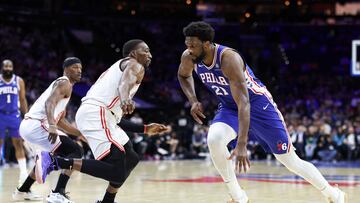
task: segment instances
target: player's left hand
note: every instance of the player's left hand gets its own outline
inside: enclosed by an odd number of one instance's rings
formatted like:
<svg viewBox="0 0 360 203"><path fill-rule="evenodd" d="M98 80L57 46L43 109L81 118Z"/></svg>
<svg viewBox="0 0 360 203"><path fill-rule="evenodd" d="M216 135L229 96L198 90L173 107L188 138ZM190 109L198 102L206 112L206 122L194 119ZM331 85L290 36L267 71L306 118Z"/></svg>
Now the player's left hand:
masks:
<svg viewBox="0 0 360 203"><path fill-rule="evenodd" d="M121 102L120 106L124 114L129 114L133 113L133 112L135 108L135 102L130 99L125 100L121 101Z"/></svg>
<svg viewBox="0 0 360 203"><path fill-rule="evenodd" d="M237 173L241 173L242 169L243 169L246 174L247 171L250 167L250 162L247 154L247 150L246 145L247 147L247 142L239 142L233 151L228 159L229 160L233 159L235 156L235 170Z"/></svg>
<svg viewBox="0 0 360 203"><path fill-rule="evenodd" d="M170 132L172 130L171 126L166 126L162 124L155 123L151 123L151 124L146 125L146 130L145 134L150 135L148 136L152 136L158 134L162 134Z"/></svg>

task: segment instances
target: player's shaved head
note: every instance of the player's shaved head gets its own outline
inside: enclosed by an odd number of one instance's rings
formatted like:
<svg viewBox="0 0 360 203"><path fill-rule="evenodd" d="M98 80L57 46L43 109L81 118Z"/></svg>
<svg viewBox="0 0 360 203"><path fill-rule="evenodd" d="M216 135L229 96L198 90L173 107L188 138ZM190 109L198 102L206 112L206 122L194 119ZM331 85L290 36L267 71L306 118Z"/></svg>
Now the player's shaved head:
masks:
<svg viewBox="0 0 360 203"><path fill-rule="evenodd" d="M123 46L123 51L122 49L123 54L123 58L124 57L130 56L129 55L133 50L137 49L137 47L140 43L144 43L144 41L139 39L134 39L127 41Z"/></svg>

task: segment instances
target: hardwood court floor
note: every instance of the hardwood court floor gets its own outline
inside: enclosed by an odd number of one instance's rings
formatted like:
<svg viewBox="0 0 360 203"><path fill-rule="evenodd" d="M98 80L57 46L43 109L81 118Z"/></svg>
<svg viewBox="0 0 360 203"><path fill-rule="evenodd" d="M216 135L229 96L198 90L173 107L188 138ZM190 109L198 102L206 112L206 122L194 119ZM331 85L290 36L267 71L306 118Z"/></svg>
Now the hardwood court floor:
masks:
<svg viewBox="0 0 360 203"><path fill-rule="evenodd" d="M115 200L119 203L225 203L229 198L225 187L210 161L153 161L151 162L141 162L131 175L125 184L120 190ZM301 179L288 172L284 167L278 166L274 163L258 162L254 162L249 173L240 175L238 180L245 189L250 199L250 203L324 203L326 202L318 190L307 184ZM101 199L107 185L105 181L75 172L70 180L67 189L70 193L71 199L77 203L93 203L97 199ZM320 167L321 171L331 183L338 183L343 190L348 194L349 203L360 203L360 167L352 167L348 168L344 167ZM11 194L16 186L18 177L18 169L14 168L0 168L0 203L6 203L11 202ZM58 172L54 172L48 177L47 182L43 185L34 184L33 191L46 196L56 183Z"/></svg>

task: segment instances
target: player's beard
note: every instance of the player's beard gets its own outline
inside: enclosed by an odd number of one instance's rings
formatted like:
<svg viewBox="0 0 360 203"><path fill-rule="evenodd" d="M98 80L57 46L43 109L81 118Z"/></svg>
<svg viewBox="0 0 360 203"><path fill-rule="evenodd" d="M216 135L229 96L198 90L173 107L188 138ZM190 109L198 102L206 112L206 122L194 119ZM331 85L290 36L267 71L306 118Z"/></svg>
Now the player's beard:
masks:
<svg viewBox="0 0 360 203"><path fill-rule="evenodd" d="M197 64L201 63L205 57L205 52L203 48L202 47L202 51L200 55L194 59L193 60L194 63Z"/></svg>
<svg viewBox="0 0 360 203"><path fill-rule="evenodd" d="M10 79L13 75L13 71L5 70L3 70L2 73L3 78L8 79Z"/></svg>

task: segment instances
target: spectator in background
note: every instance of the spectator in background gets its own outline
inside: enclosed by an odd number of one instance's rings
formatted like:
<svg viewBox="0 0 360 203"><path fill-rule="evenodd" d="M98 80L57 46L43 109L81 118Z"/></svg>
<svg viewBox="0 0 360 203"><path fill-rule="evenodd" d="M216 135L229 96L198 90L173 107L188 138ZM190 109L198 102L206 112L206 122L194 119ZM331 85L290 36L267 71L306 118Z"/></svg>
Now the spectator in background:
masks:
<svg viewBox="0 0 360 203"><path fill-rule="evenodd" d="M292 141L292 142L296 150L296 152L300 158L304 159L305 157L305 143L306 137L305 135L306 127L302 125L299 125L292 128L295 128L291 130L293 130L291 134L289 131Z"/></svg>
<svg viewBox="0 0 360 203"><path fill-rule="evenodd" d="M315 153L315 151L317 147L317 143L319 135L318 133L318 129L316 126L312 125L308 128L308 133L306 137L305 151L306 159L308 160L312 160L317 153Z"/></svg>
<svg viewBox="0 0 360 203"><path fill-rule="evenodd" d="M346 141L346 133L347 127L346 125L342 125L333 130L332 137L332 142L334 143L335 147L336 150L339 157L337 158L338 160L343 159L347 159L348 152L348 148L345 141Z"/></svg>
<svg viewBox="0 0 360 203"><path fill-rule="evenodd" d="M144 134L134 133L133 132L133 136L131 140L133 144L135 152L138 154L140 159L144 159L143 158L148 148L148 140L142 135Z"/></svg>
<svg viewBox="0 0 360 203"><path fill-rule="evenodd" d="M170 151L171 155L171 158L174 159L176 158L176 153L179 142L179 140L178 140L176 132L172 132L170 135L170 137L168 136L166 136L167 140L167 145L168 143Z"/></svg>
<svg viewBox="0 0 360 203"><path fill-rule="evenodd" d="M357 151L357 143L356 136L354 131L354 127L352 126L351 125L348 129L348 133L345 142L347 146L348 152L347 156L347 160L355 160L357 157L358 156Z"/></svg>
<svg viewBox="0 0 360 203"><path fill-rule="evenodd" d="M194 123L190 117L186 114L184 109L183 108L180 112L180 114L177 119L177 134L179 138L180 143L184 149L181 151L190 151L191 144L192 140L193 127Z"/></svg>
<svg viewBox="0 0 360 203"><path fill-rule="evenodd" d="M192 149L198 156L202 155L199 153L203 153L207 151L206 138L207 140L207 127L196 124L195 123L192 139Z"/></svg>
<svg viewBox="0 0 360 203"><path fill-rule="evenodd" d="M322 118L318 120L320 121L318 122L320 126L320 134L325 135L330 135L331 133L332 128L331 127L325 120L325 119Z"/></svg>
<svg viewBox="0 0 360 203"><path fill-rule="evenodd" d="M359 127L354 128L358 130L355 130L355 135L356 147L355 151L356 153L354 154L358 155L354 158L357 159L359 159L360 157L360 123L357 123L357 125L354 125Z"/></svg>
<svg viewBox="0 0 360 203"><path fill-rule="evenodd" d="M335 147L332 142L331 136L327 135L321 135L318 141L317 147L318 149L318 157L323 161L329 162L334 161L337 154Z"/></svg>

